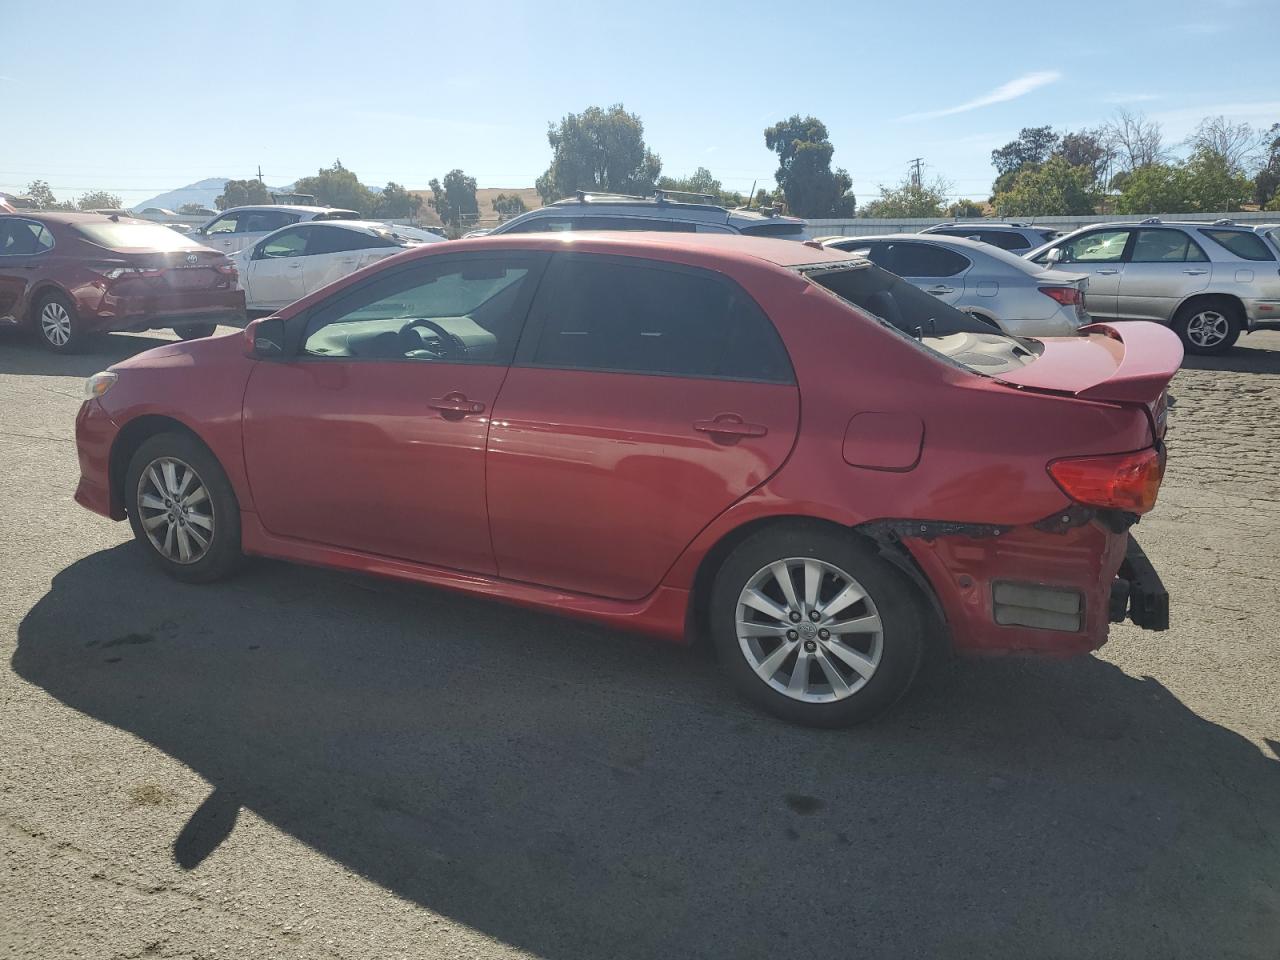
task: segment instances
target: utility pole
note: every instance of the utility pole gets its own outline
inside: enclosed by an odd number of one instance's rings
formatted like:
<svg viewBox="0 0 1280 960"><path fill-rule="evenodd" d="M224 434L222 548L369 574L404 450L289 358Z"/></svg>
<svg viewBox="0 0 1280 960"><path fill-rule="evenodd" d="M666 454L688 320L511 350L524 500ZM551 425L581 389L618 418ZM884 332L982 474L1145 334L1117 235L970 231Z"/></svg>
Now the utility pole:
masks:
<svg viewBox="0 0 1280 960"><path fill-rule="evenodd" d="M258 166L258 178L260 183L264 183L263 176L260 164Z"/></svg>
<svg viewBox="0 0 1280 960"><path fill-rule="evenodd" d="M921 189L921 166L923 158L918 157L908 162L912 165L911 180L913 188L917 190Z"/></svg>

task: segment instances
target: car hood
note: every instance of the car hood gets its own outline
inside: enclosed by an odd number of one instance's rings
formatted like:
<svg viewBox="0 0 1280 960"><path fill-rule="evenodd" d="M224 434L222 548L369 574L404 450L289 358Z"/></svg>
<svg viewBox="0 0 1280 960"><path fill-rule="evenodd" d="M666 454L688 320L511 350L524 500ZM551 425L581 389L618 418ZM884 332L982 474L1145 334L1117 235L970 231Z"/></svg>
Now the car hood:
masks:
<svg viewBox="0 0 1280 960"><path fill-rule="evenodd" d="M186 366L216 362L232 357L245 358L247 350L244 332L237 332L187 341L174 341L143 352L112 365L109 369L114 372L148 368Z"/></svg>

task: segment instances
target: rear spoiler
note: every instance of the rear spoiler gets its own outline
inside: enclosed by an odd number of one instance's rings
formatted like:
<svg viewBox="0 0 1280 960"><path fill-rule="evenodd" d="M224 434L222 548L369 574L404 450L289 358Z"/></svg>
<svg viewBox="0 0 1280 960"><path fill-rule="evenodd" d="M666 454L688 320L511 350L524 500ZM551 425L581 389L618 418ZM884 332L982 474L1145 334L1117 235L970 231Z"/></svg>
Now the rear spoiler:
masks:
<svg viewBox="0 0 1280 960"><path fill-rule="evenodd" d="M1155 402L1181 365L1184 351L1180 339L1165 326L1145 321L1125 321L1110 323L1094 323L1081 328L1077 337L1044 339L1042 356L1027 366L996 378L1014 386L1069 394L1088 400L1150 404Z"/></svg>

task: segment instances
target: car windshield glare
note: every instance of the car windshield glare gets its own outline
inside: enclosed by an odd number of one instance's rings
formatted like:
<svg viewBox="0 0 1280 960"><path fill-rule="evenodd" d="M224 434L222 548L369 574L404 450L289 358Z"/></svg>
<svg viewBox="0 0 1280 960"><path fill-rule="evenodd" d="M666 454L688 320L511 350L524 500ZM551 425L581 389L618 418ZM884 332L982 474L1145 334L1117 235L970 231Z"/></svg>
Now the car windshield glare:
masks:
<svg viewBox="0 0 1280 960"><path fill-rule="evenodd" d="M154 224L104 221L77 224L74 229L93 243L111 249L148 249L162 251L173 251L189 249L193 246L192 239L165 226Z"/></svg>

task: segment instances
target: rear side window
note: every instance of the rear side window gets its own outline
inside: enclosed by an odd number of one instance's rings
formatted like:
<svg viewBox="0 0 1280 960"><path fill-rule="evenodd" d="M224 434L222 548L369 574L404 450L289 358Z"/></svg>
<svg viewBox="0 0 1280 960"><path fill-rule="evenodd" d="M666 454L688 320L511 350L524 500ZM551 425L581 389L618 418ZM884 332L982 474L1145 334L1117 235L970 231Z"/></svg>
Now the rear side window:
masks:
<svg viewBox="0 0 1280 960"><path fill-rule="evenodd" d="M0 256L18 256L39 254L51 249L55 243L49 229L39 222L21 219L0 220Z"/></svg>
<svg viewBox="0 0 1280 960"><path fill-rule="evenodd" d="M336 209L316 214L311 220L317 221L332 220L355 220L361 218L357 212L352 210Z"/></svg>
<svg viewBox="0 0 1280 960"><path fill-rule="evenodd" d="M970 261L965 257L951 250L929 244L909 242L896 242L889 245L887 269L903 277L951 277L963 272L970 266Z"/></svg>
<svg viewBox="0 0 1280 960"><path fill-rule="evenodd" d="M1257 235L1251 232L1224 230L1201 229L1199 232L1217 244L1240 258L1253 261L1262 261L1275 260L1276 258Z"/></svg>
<svg viewBox="0 0 1280 960"><path fill-rule="evenodd" d="M1031 244L1023 235L1015 232L993 231L983 231L979 235L983 242L1008 250L1025 250L1030 248Z"/></svg>
<svg viewBox="0 0 1280 960"><path fill-rule="evenodd" d="M298 215L282 211L268 210L270 211L247 211L239 213L239 222L235 232L239 233L262 232L269 232L294 223L300 219Z"/></svg>
<svg viewBox="0 0 1280 960"><path fill-rule="evenodd" d="M1179 230L1138 230L1129 262L1146 263L1204 261L1208 259L1202 249L1185 233Z"/></svg>
<svg viewBox="0 0 1280 960"><path fill-rule="evenodd" d="M601 257L560 257L552 264L532 313L538 332L527 361L536 366L704 378L715 378L794 383L790 361L773 325L750 297L733 282L698 269L628 263Z"/></svg>
<svg viewBox="0 0 1280 960"><path fill-rule="evenodd" d="M362 249L396 246L390 239L376 236L361 230L352 230L329 226L316 226L307 229L307 255L313 255L334 253Z"/></svg>

